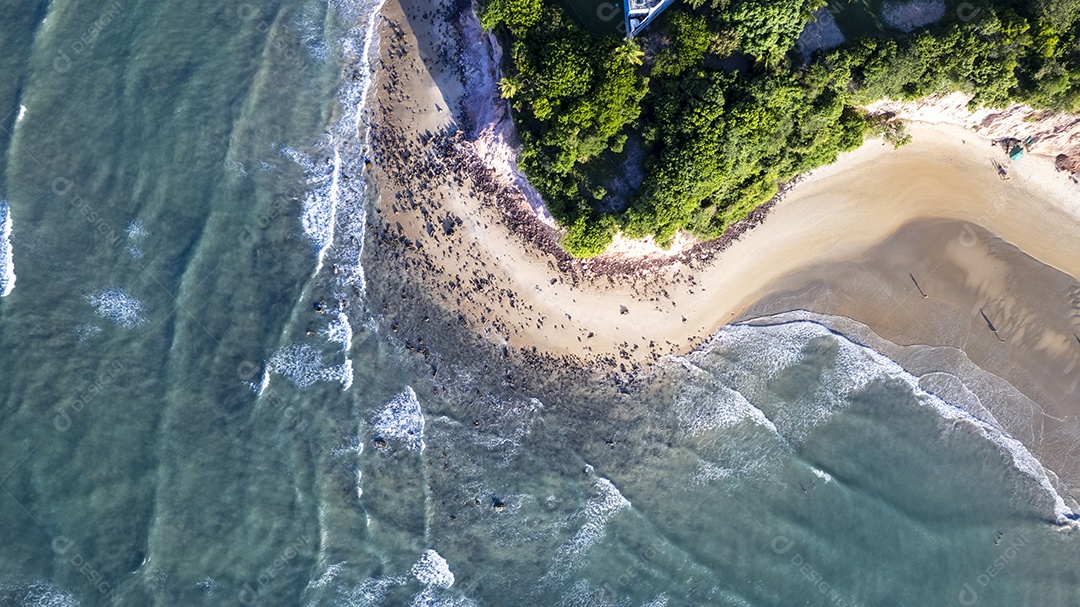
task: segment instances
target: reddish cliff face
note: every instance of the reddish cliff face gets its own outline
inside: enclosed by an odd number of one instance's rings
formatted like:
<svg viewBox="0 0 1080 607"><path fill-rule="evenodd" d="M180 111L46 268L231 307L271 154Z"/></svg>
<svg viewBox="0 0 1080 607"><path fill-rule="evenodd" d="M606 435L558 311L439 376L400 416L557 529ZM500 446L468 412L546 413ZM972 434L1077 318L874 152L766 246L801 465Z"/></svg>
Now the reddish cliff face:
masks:
<svg viewBox="0 0 1080 607"><path fill-rule="evenodd" d="M932 123L949 123L972 129L977 135L990 140L1011 138L1026 142L1031 139L1027 152L1055 158L1058 169L1075 173L1080 172L1080 116L1034 109L1025 105L1014 105L1005 109L980 109L974 112L970 111L967 105L971 97L961 92L943 96L933 96L912 102L878 101L866 107L873 114L892 113L901 118Z"/></svg>

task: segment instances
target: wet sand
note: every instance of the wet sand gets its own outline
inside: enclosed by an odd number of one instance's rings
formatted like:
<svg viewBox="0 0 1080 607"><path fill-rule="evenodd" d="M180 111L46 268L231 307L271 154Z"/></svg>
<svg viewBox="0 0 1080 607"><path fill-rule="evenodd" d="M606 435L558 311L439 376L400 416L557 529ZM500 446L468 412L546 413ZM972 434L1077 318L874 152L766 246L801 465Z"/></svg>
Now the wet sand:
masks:
<svg viewBox="0 0 1080 607"><path fill-rule="evenodd" d="M664 255L607 255L588 261L572 260L557 247L558 231L538 217L536 197L513 171L513 131L506 105L495 96L497 49L480 30L467 2L445 1L437 10L418 0L388 0L382 12L373 122L373 148L380 199L370 221L379 262L400 276L401 289L377 302L385 313L421 297L505 351L539 355L592 369L630 376L656 358L688 351L728 322L795 309L850 317L899 346L921 344L954 348L980 367L1004 379L1038 404L1004 422L1072 486L1080 486L1080 283L1080 186L1050 158L1030 155L1012 166L1004 180L994 163L1008 163L1003 151L967 128L912 122L913 142L898 151L874 141L813 174L720 240Z"/></svg>
<svg viewBox="0 0 1080 607"><path fill-rule="evenodd" d="M975 409L987 408L1002 427L1021 441L1066 483L1059 493L1080 501L1080 493L1069 488L1080 487L1080 324L1080 283L1072 276L1043 263L974 223L947 219L915 219L881 243L853 258L809 267L773 282L772 292L743 312L743 320L801 309L856 320L877 335L899 346L882 351L917 376L960 376L966 359L1014 387L1022 396L982 380L963 379L981 401ZM824 323L858 341L863 341L863 329L829 317ZM924 387L937 393L939 386L934 382ZM930 351L920 346L940 346Z"/></svg>
<svg viewBox="0 0 1080 607"><path fill-rule="evenodd" d="M1080 189L1045 158L1029 157L1016 164L1008 181L1000 179L990 161L1003 159L1001 151L964 129L940 125L912 124L913 143L898 151L873 142L810 176L772 210L768 219L719 252L698 247L675 257L607 256L588 261L571 260L557 250L557 232L532 217L532 210L508 176L492 169L479 152L480 132L491 125L477 124L476 111L463 111L460 47L460 32L417 0L389 1L383 11L375 144L381 194L378 216L381 243L432 287L432 294L498 342L584 357L628 353L633 360L647 360L650 355L684 351L725 323L747 315L753 304L777 289L778 279L810 267L859 258L913 220L932 217L973 222L1039 260L1072 276L1080 276ZM962 243L980 239L968 227L948 236ZM881 280L896 269L864 266ZM997 267L1005 262L987 256L979 264ZM507 120L497 112L491 122Z"/></svg>
<svg viewBox="0 0 1080 607"><path fill-rule="evenodd" d="M614 359L635 364L666 354L686 351L770 293L777 279L810 266L852 258L883 241L908 221L922 217L944 217L977 222L1038 259L1074 276L1080 275L1080 237L1076 217L1080 190L1046 158L1028 157L1017 165L1010 180L1000 180L990 161L1003 153L964 129L935 125L912 124L913 143L898 151L873 143L816 172L773 209L767 220L725 248L698 246L674 257L608 256L589 261L570 260L557 249L558 232L538 220L512 179L484 157L484 138L510 118L498 109L485 115L462 92L483 96L485 80L482 43L462 39L460 19L475 19L466 9L455 27L418 0L390 0L384 7L380 34L382 61L378 72L375 145L381 195L376 221L381 247L428 286L429 295L498 344L587 359Z"/></svg>

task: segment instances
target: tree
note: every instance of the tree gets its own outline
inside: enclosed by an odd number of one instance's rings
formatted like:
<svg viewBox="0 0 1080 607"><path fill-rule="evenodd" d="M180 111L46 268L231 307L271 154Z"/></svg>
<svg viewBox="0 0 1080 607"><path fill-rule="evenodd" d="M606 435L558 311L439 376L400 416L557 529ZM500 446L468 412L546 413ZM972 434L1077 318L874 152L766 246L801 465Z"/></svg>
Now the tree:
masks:
<svg viewBox="0 0 1080 607"><path fill-rule="evenodd" d="M574 256L598 255L620 230L629 237L653 236L663 246L681 229L706 238L716 237L774 195L781 184L806 171L835 161L840 153L859 147L868 135L880 135L897 147L910 139L900 121L868 116L858 108L881 98L909 99L954 91L971 93L973 105L1003 106L1016 102L1060 110L1080 110L1080 0L980 0L979 19L964 20L953 14L932 28L892 38L859 38L815 57L809 65L784 61L798 35L823 0L688 0L670 11L644 35L643 47L659 49L651 61L634 42L614 35L593 36L567 17L558 1L545 0L541 19L534 0L492 0L484 11L485 27L496 28L507 41L511 75L498 83L504 97L511 98L523 146L519 164L556 219L566 228L561 245ZM641 187L625 199L614 200L609 183L612 159L632 137L644 153ZM746 52L758 61L727 74L713 59Z"/></svg>
<svg viewBox="0 0 1080 607"><path fill-rule="evenodd" d="M645 54L632 40L628 40L616 48L615 57L619 60L625 62L633 66L641 65Z"/></svg>
<svg viewBox="0 0 1080 607"><path fill-rule="evenodd" d="M654 75L677 76L698 65L714 41L705 18L694 16L684 11L674 10L667 15L667 27L673 43L659 53L653 71Z"/></svg>
<svg viewBox="0 0 1080 607"><path fill-rule="evenodd" d="M1080 19L1080 0L1034 0L1036 14L1044 20L1046 24L1058 32L1069 32Z"/></svg>
<svg viewBox="0 0 1080 607"><path fill-rule="evenodd" d="M503 77L498 83L501 97L507 99L511 99L515 97L520 89L520 83L518 78L514 77Z"/></svg>
<svg viewBox="0 0 1080 607"><path fill-rule="evenodd" d="M543 0L491 0L480 14L481 26L488 30L492 30L500 23L506 24L507 28L516 33L523 33L540 21L543 11Z"/></svg>
<svg viewBox="0 0 1080 607"><path fill-rule="evenodd" d="M825 0L790 0L783 2L772 0L737 0L728 17L738 35L742 50L770 64L776 63L785 53L791 49L815 11L825 5Z"/></svg>

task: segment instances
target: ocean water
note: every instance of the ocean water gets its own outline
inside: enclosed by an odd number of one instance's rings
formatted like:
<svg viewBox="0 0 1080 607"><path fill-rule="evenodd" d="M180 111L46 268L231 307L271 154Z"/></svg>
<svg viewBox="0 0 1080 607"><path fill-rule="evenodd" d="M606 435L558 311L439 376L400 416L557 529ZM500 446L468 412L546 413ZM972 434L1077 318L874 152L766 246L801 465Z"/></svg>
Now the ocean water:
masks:
<svg viewBox="0 0 1080 607"><path fill-rule="evenodd" d="M726 327L695 353L668 360L627 386L585 373L532 378L530 369L433 335L422 348L401 336L428 324L418 312L400 328L372 301L397 289L393 272L365 242L365 217L374 193L366 179L365 103L377 2L297 0L288 2L92 2L55 0L6 5L0 33L0 354L0 605L311 605L579 605L583 606L772 605L1080 605L1080 554L1072 499L1013 436L1004 411L1021 398L996 381L941 382L939 373L914 376L881 354L871 335L833 332L849 322L795 314Z"/></svg>

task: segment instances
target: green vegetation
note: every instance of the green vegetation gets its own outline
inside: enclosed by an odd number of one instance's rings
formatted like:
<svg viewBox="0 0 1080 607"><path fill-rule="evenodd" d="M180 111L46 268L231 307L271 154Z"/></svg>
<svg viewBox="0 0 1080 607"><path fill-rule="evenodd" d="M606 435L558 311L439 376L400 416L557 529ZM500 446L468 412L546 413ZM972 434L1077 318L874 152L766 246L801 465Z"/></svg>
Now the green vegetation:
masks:
<svg viewBox="0 0 1080 607"><path fill-rule="evenodd" d="M520 164L559 222L568 228L562 246L575 257L600 254L619 230L632 237L652 236L665 245L679 229L714 238L775 194L779 185L800 173L835 161L839 153L859 147L867 136L881 136L898 147L910 139L900 122L866 115L859 107L884 97L909 100L936 93L962 91L973 94L973 106L1003 106L1016 101L1058 111L1080 111L1080 0L986 0L952 7L940 24L910 34L852 40L831 51L819 51L807 65L793 49L798 35L824 0L687 0L670 8L639 40L628 42L614 35L598 36L582 28L554 0L490 0L480 16L484 26L498 31L509 51L501 93L512 102L524 146ZM601 182L630 136L644 149L643 182L631 196L610 195Z"/></svg>

